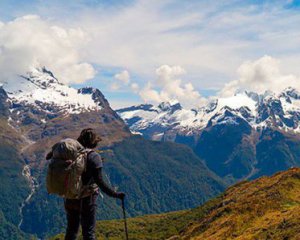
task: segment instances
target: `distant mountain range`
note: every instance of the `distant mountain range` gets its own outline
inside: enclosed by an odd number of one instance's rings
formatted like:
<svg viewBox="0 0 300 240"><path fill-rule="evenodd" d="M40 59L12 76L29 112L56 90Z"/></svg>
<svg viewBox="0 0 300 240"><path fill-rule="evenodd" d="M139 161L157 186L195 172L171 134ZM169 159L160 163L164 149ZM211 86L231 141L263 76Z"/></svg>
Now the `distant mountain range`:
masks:
<svg viewBox="0 0 300 240"><path fill-rule="evenodd" d="M161 103L157 106L146 104L121 109L117 111L127 124L133 133L142 135L148 139L181 143L188 145L202 158L210 169L229 182L243 179L254 178L264 175L269 175L281 170L300 165L300 94L296 89L288 88L279 94L268 92L261 94L250 92L239 93L231 97L217 99L210 101L207 105L197 109L184 109L179 102L175 101Z"/></svg>
<svg viewBox="0 0 300 240"><path fill-rule="evenodd" d="M76 138L84 127L93 127L103 139L98 149L110 150L105 155L107 180L127 193L130 204L129 214L133 216L149 213L156 213L193 207L222 192L225 186L224 182L206 167L202 160L187 147L179 144L153 142L140 137L132 136L127 125L123 121L116 112L112 110L100 90L90 87L82 88L78 90L60 83L50 71L45 68L33 68L27 74L19 76L14 82L4 83L0 88L0 173L1 183L0 206L0 239L27 239L31 234L43 238L55 233L61 232L65 222L62 199L47 194L45 187L45 177L47 166L45 156L53 144L62 138L69 137ZM102 219L117 218L121 216L119 205L116 201L104 197L101 201L98 217Z"/></svg>
<svg viewBox="0 0 300 240"><path fill-rule="evenodd" d="M132 131L141 133L148 138L157 140L170 139L175 138L177 134L188 136L194 135L209 126L228 124L237 124L237 118L243 120L252 128L259 131L268 128L276 128L283 131L287 131L295 133L300 133L300 92L292 88L288 88L279 94L271 92L266 92L263 94L259 94L252 92L247 92L239 93L231 97L223 98L218 98L210 101L207 105L197 109L184 109L178 101L163 102L157 106L149 104L144 104L121 109L117 110L118 114L126 121Z"/></svg>
<svg viewBox="0 0 300 240"><path fill-rule="evenodd" d="M135 239L144 240L148 239L155 240L215 240L234 239L238 240L263 239L282 240L287 239L292 240L296 240L300 239L300 205L299 201L300 193L300 168L294 168L287 171L278 173L271 177L265 177L249 182L245 181L233 186L226 190L224 194L194 209L157 215L150 215L133 218L128 220L129 230L129 239ZM96 231L100 239L124 239L123 221L98 221ZM50 239L57 240L63 239L63 233Z"/></svg>

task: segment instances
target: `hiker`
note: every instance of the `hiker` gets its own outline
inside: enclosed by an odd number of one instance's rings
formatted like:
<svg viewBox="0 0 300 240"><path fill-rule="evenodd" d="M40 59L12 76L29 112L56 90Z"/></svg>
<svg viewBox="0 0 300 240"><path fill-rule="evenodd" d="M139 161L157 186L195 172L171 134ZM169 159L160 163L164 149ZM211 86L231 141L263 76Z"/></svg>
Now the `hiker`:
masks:
<svg viewBox="0 0 300 240"><path fill-rule="evenodd" d="M84 197L79 199L71 199L65 198L64 204L66 212L67 220L67 228L65 238L65 240L75 240L77 236L79 229L80 223L82 227L82 234L84 240L95 240L96 209L97 209L96 201L99 194L99 188L106 194L111 197L120 199L124 201L125 195L123 192L116 192L106 184L103 178L102 168L103 166L102 160L98 153L93 150L101 140L97 135L93 129L89 128L83 130L77 140L83 147L89 150L87 155L86 168L82 175L82 185L96 186L89 196ZM48 159L52 157L52 153L49 153L46 158Z"/></svg>

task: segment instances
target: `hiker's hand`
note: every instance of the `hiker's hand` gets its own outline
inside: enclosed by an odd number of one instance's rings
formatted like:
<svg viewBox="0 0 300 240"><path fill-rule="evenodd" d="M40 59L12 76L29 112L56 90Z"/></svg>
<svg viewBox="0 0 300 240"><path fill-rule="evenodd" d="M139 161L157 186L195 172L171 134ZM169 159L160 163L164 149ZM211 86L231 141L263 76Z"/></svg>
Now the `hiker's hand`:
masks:
<svg viewBox="0 0 300 240"><path fill-rule="evenodd" d="M125 197L125 193L121 192L118 192L117 194L117 198L121 199L122 201Z"/></svg>

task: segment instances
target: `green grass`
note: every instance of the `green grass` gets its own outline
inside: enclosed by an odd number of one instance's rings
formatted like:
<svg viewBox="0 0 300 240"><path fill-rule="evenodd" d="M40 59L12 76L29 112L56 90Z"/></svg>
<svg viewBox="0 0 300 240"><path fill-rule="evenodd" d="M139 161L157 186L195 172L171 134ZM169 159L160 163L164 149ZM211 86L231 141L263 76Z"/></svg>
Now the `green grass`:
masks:
<svg viewBox="0 0 300 240"><path fill-rule="evenodd" d="M219 199L214 200L210 201L203 206L196 209L191 210L187 210L156 215L146 215L141 217L131 218L127 219L129 232L129 240L138 240L142 239L151 240L162 240L175 235L179 234L180 231L186 227L192 222L202 217L214 206ZM123 239L125 233L124 230L124 224L123 220L110 220L106 221L97 221L97 227L96 238L100 240L101 239L118 240ZM49 239L53 240L64 240L64 234L60 234L56 236ZM78 239L83 239L80 235Z"/></svg>
<svg viewBox="0 0 300 240"><path fill-rule="evenodd" d="M129 240L164 240L173 237L172 239L219 240L227 239L246 240L262 240L266 239L279 240L287 239L290 240L300 240L300 168L279 173L271 177L264 177L251 182L243 182L229 188L225 193L197 208L188 210L157 215L149 215L128 219L129 235ZM98 240L119 240L124 239L124 226L122 220L115 220L111 221L98 221L96 231ZM52 240L59 240L63 239L63 233L50 239Z"/></svg>

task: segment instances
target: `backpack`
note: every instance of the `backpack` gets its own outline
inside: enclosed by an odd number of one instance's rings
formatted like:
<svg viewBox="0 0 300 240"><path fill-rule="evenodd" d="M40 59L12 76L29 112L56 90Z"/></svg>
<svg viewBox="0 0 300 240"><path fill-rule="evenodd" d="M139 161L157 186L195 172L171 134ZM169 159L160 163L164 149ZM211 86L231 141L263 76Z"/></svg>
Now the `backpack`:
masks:
<svg viewBox="0 0 300 240"><path fill-rule="evenodd" d="M98 188L96 184L88 185L83 185L82 180L82 173L86 170L87 158L91 150L85 148L76 140L69 138L61 140L52 147L52 156L49 160L50 162L48 166L46 182L47 190L49 194L55 194L68 199L79 199L90 195L94 193Z"/></svg>

